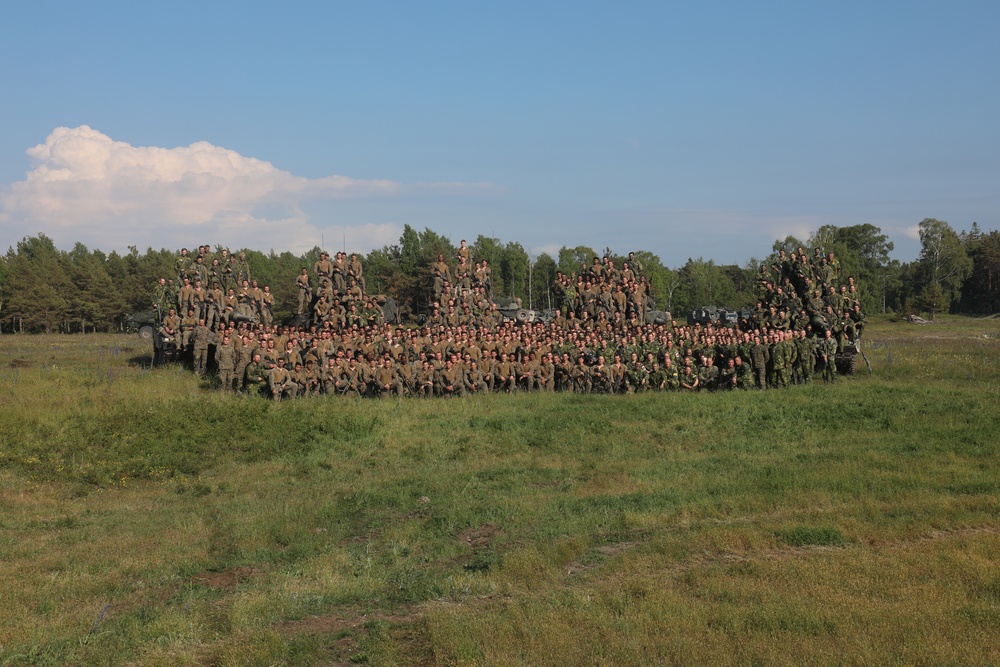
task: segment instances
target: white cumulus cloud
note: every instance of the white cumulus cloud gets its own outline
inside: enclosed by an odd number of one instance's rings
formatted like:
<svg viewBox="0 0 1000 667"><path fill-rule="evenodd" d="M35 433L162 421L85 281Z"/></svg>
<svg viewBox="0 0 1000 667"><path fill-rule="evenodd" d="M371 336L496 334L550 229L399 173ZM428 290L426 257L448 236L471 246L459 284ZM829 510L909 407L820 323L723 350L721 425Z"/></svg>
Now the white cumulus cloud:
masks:
<svg viewBox="0 0 1000 667"><path fill-rule="evenodd" d="M0 240L7 245L27 235L46 233L62 246L79 240L103 250L122 249L127 245L169 247L206 243L300 252L314 246L323 233L333 238L350 237L356 249L377 247L397 240L402 228L394 223L318 228L302 208L310 202L351 198L380 198L417 190L444 193L482 191L490 186L455 183L409 185L383 179L362 180L336 175L314 179L301 177L275 167L271 164L203 141L175 148L133 146L85 126L54 129L44 142L27 150L32 166L25 179L0 189Z"/></svg>

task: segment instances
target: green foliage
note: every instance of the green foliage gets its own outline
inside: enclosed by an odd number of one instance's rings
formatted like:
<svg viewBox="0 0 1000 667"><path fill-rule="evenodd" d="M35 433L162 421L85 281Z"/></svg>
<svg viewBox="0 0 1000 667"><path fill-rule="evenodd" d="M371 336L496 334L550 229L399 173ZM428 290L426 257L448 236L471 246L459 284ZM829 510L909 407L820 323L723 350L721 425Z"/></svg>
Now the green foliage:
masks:
<svg viewBox="0 0 1000 667"><path fill-rule="evenodd" d="M678 272L681 284L675 299L678 313L688 312L696 308L711 305L734 308L741 307L750 304L740 302L740 297L727 267L718 266L711 260L706 261L700 258L696 260L690 259Z"/></svg>
<svg viewBox="0 0 1000 667"><path fill-rule="evenodd" d="M0 260L0 328L31 332L112 330L129 312L148 309L155 282L174 273L175 252L167 249L105 254L78 244L70 252L58 251L49 238L26 237ZM866 224L843 227L828 225L818 228L806 244L793 236L774 242L775 251L795 252L799 247L821 247L839 258L845 276L855 276L865 312L899 309L907 302L916 308L939 304L932 283L938 283L948 308L960 298L960 308L969 312L996 312L1000 307L1000 232L984 235L974 223L972 232L957 235L946 222L928 219L921 223L922 249L919 261L903 264L888 257L894 246L876 225ZM664 266L659 257L647 250L636 250L634 270L648 281L656 307L679 313L708 304L735 307L751 305L756 298L755 278L759 261L752 258L744 267L716 265L712 260L691 259L677 270ZM557 258L541 255L532 263L522 244L480 235L470 247L473 261L487 260L492 268L493 297L516 296L537 307L546 307L555 270L570 274L590 265L594 257L610 256L620 268L628 256L606 248L601 254L587 246L561 247ZM450 240L428 228L420 232L406 224L398 244L371 251L364 259L370 291L394 296L405 318L426 308L433 281L429 266L441 255L452 264L455 250ZM301 255L244 249L252 278L270 286L275 298L275 316L279 321L292 315L297 298L295 279L303 265L310 269L321 249L316 247Z"/></svg>
<svg viewBox="0 0 1000 667"><path fill-rule="evenodd" d="M124 310L122 295L115 287L105 268L101 255L97 252L91 254L83 244L78 243L69 254L70 264L70 273L75 289L72 293L68 315L79 321L81 331L86 331L88 326L93 330L100 329L104 331L112 330L115 318Z"/></svg>
<svg viewBox="0 0 1000 667"><path fill-rule="evenodd" d="M598 257L598 253L590 247L584 246L578 246L571 248L564 246L560 250L558 256L558 270L566 274L579 273L582 267L589 267L594 257Z"/></svg>
<svg viewBox="0 0 1000 667"><path fill-rule="evenodd" d="M936 282L931 282L926 285L916 301L916 305L921 311L929 313L931 320L937 313L946 312L950 304L950 299L945 293L940 283Z"/></svg>
<svg viewBox="0 0 1000 667"><path fill-rule="evenodd" d="M773 256L777 256L780 250L784 250L786 254L790 254L792 252L796 252L799 247L805 247L809 244L802 241L793 236L789 235L782 240L775 240L772 246Z"/></svg>
<svg viewBox="0 0 1000 667"><path fill-rule="evenodd" d="M480 234L470 249L473 262L477 263L486 260L493 271L491 276L493 296L504 295L506 285L499 269L504 253L504 247L499 238L487 237Z"/></svg>
<svg viewBox="0 0 1000 667"><path fill-rule="evenodd" d="M894 248L893 244L880 228L868 223L845 227L829 225L820 227L809 240L809 246L822 248L826 253L833 252L841 264L843 277L854 276L861 294L862 310L869 313L883 312L883 303L887 305L889 293L899 287L899 263L890 259L889 255Z"/></svg>
<svg viewBox="0 0 1000 667"><path fill-rule="evenodd" d="M527 253L520 243L508 242L503 249L499 270L507 296L515 296L527 301L527 287L529 260Z"/></svg>
<svg viewBox="0 0 1000 667"><path fill-rule="evenodd" d="M921 252L917 264L917 275L920 282L918 287L922 292L930 285L937 284L940 288L946 301L949 305L959 297L962 285L973 269L973 261L968 255L958 235L947 222L929 218L924 220L918 225L921 243Z"/></svg>
<svg viewBox="0 0 1000 667"><path fill-rule="evenodd" d="M975 222L971 229L967 234L962 234L962 243L972 261L972 272L963 284L960 302L961 312L983 314L1000 313L1000 232L994 231L984 235Z"/></svg>
<svg viewBox="0 0 1000 667"><path fill-rule="evenodd" d="M68 314L70 306L68 297L72 290L72 282L67 272L65 263L51 240L43 234L36 237L26 237L18 243L16 252L11 248L6 259L8 278L6 305L6 319L17 321L19 329L42 330L47 333L58 330Z"/></svg>
<svg viewBox="0 0 1000 667"><path fill-rule="evenodd" d="M369 292L375 293L399 295L405 291L407 286L407 276L403 272L400 266L400 253L398 244L374 250L368 254L365 264L365 269Z"/></svg>
<svg viewBox="0 0 1000 667"><path fill-rule="evenodd" d="M556 278L557 267L554 258L543 252L534 262L530 276L531 290L529 305L535 308L547 308L555 302L551 297L550 290Z"/></svg>

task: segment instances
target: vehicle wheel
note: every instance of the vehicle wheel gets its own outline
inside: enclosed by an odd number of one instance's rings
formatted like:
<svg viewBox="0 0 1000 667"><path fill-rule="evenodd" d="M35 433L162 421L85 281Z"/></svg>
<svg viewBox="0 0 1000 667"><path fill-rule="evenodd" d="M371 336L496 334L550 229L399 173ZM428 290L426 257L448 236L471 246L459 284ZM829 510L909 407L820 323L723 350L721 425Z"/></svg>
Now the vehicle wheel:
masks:
<svg viewBox="0 0 1000 667"><path fill-rule="evenodd" d="M517 321L522 322L526 322L530 320L530 314L528 310L524 309L519 309L516 313L515 317Z"/></svg>
<svg viewBox="0 0 1000 667"><path fill-rule="evenodd" d="M139 337L146 340L152 339L154 331L153 327L149 325L145 325L139 328Z"/></svg>

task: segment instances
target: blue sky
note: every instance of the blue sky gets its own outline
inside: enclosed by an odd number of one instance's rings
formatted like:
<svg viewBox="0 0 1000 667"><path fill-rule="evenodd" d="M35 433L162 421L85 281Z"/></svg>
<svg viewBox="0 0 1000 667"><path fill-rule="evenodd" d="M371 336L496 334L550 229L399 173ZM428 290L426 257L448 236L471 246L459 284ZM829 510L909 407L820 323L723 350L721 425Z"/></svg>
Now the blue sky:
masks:
<svg viewBox="0 0 1000 667"><path fill-rule="evenodd" d="M538 3L399 2L241 3L7 2L0 5L0 121L0 247L43 232L67 249L77 240L105 250L214 243L298 252L321 243L364 251L397 240L404 224L472 241L480 234L518 241L534 253L581 244L621 251L650 249L674 267L695 256L736 264L768 253L775 238L807 234L821 225L876 224L889 234L904 262L917 257L916 223L927 216L947 220L959 231L977 220L984 229L997 229L1000 210L1000 2Z"/></svg>

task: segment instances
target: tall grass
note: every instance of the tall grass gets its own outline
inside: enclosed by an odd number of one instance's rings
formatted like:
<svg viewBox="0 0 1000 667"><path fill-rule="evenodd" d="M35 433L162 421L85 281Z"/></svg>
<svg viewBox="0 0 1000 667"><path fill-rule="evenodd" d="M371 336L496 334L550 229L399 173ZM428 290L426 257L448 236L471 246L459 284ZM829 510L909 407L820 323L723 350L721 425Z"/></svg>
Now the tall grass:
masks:
<svg viewBox="0 0 1000 667"><path fill-rule="evenodd" d="M116 336L0 337L0 663L5 664L468 664L994 664L1000 660L999 524L1000 346L993 322L945 318L927 327L877 322L868 331L866 353L876 373L783 391L630 396L516 395L428 401L307 400L277 403L216 393L178 366L150 369L140 341Z"/></svg>

